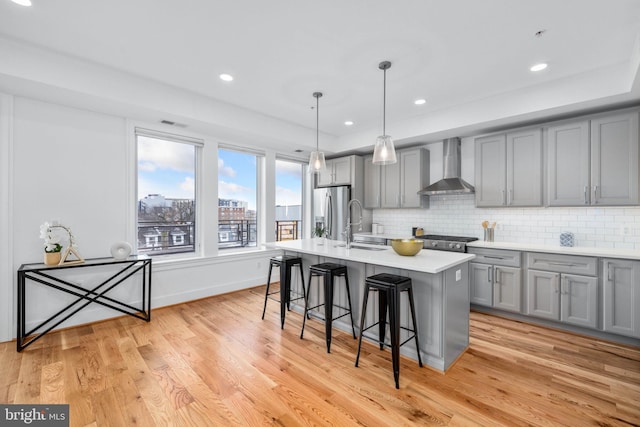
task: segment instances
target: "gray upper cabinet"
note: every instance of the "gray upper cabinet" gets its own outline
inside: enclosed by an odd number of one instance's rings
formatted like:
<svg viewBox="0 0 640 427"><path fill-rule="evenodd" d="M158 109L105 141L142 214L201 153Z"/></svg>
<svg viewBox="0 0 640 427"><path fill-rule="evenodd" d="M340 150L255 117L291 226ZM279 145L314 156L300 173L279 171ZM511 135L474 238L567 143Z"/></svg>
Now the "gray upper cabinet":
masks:
<svg viewBox="0 0 640 427"><path fill-rule="evenodd" d="M547 132L548 147L547 164L547 194L549 206L608 205L634 205L639 203L639 178L638 164L640 157L639 152L638 111L633 111L609 115L596 116L588 120L565 123L548 127Z"/></svg>
<svg viewBox="0 0 640 427"><path fill-rule="evenodd" d="M636 261L613 259L603 259L603 288L604 300L603 304L604 318L604 331L633 337L640 338L640 262Z"/></svg>
<svg viewBox="0 0 640 427"><path fill-rule="evenodd" d="M506 202L505 188L506 166L506 138L504 134L479 138L475 140L475 194L476 206L483 207L504 206Z"/></svg>
<svg viewBox="0 0 640 427"><path fill-rule="evenodd" d="M318 174L317 186L319 187L323 186L340 185L348 185L352 184L351 180L352 176L353 156L344 157L326 160L327 169L325 173Z"/></svg>
<svg viewBox="0 0 640 427"><path fill-rule="evenodd" d="M429 206L428 197L418 195L417 192L427 186L429 182L429 154L428 150L422 148L403 149L397 152L398 162L390 165L380 166L380 208L425 208ZM376 197L371 193L370 198Z"/></svg>
<svg viewBox="0 0 640 427"><path fill-rule="evenodd" d="M368 209L379 208L381 207L381 202L380 198L381 190L381 166L372 164L373 155L364 157L364 208Z"/></svg>
<svg viewBox="0 0 640 427"><path fill-rule="evenodd" d="M430 177L429 168L429 150L419 148L400 151L400 199L401 207L406 208L415 208L428 207L428 197L419 195L418 196L417 192L428 186Z"/></svg>
<svg viewBox="0 0 640 427"><path fill-rule="evenodd" d="M381 183L380 190L381 208L396 208L400 207L400 162L382 166L380 168Z"/></svg>
<svg viewBox="0 0 640 427"><path fill-rule="evenodd" d="M589 121L584 121L549 127L547 131L548 147L547 169L548 173L548 206L571 206L589 204Z"/></svg>
<svg viewBox="0 0 640 427"><path fill-rule="evenodd" d="M489 136L476 139L475 143L476 199L476 206L481 207L512 206L542 206L542 136L540 128Z"/></svg>
<svg viewBox="0 0 640 427"><path fill-rule="evenodd" d="M540 129L533 129L519 132L508 133L506 138L507 148L506 152L507 158L506 164L507 190L507 206L541 206L543 202L542 193L542 133Z"/></svg>
<svg viewBox="0 0 640 427"><path fill-rule="evenodd" d="M639 175L638 171L639 153L638 112L620 114L591 120L591 203L599 205L630 205L639 203Z"/></svg>

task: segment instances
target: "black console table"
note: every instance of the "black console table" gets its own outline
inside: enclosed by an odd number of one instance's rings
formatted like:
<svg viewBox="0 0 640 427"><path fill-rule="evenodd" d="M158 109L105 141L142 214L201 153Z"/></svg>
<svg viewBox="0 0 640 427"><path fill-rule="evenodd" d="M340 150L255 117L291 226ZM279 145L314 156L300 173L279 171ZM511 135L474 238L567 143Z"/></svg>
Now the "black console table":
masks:
<svg viewBox="0 0 640 427"><path fill-rule="evenodd" d="M136 255L123 260L118 260L111 258L103 258L85 259L82 264L59 265L51 266L39 263L21 265L18 271L17 322L17 351L19 352L92 303L99 304L148 322L151 320L151 258L145 255ZM75 296L78 298L53 315L30 330L26 332L26 284L31 281ZM108 277L99 283L82 286L60 277L60 270L101 267L99 266L116 266L116 272L110 271ZM137 308L127 303L109 297L105 294L135 275L142 276L141 293L142 308Z"/></svg>

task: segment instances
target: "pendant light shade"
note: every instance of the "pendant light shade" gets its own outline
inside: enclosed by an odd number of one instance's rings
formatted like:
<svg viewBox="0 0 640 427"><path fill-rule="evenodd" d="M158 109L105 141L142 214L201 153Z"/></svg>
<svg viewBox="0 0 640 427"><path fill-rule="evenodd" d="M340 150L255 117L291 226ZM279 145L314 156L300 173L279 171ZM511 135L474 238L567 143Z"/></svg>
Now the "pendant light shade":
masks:
<svg viewBox="0 0 640 427"><path fill-rule="evenodd" d="M372 163L383 165L396 163L397 161L394 143L392 137L386 134L386 70L391 67L391 62L387 61L384 61L379 64L379 69L383 70L384 74L383 87L383 135L376 138Z"/></svg>
<svg viewBox="0 0 640 427"><path fill-rule="evenodd" d="M319 99L323 94L320 92L314 92L313 95L316 99L316 151L311 152L309 160L309 172L315 174L320 173L326 171L326 166L325 157L324 153L319 151Z"/></svg>

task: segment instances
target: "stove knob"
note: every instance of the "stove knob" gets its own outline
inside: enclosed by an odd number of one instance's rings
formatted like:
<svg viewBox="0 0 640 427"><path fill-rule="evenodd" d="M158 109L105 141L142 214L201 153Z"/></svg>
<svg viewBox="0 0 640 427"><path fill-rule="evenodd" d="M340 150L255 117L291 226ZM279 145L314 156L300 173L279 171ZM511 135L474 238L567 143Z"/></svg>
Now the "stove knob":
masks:
<svg viewBox="0 0 640 427"><path fill-rule="evenodd" d="M455 247L454 243L449 243L449 248L452 249Z"/></svg>
<svg viewBox="0 0 640 427"><path fill-rule="evenodd" d="M434 247L435 247L439 244L435 241L433 241L432 243L431 241L431 246Z"/></svg>
<svg viewBox="0 0 640 427"><path fill-rule="evenodd" d="M456 244L455 247L457 249L461 249L461 244Z"/></svg>

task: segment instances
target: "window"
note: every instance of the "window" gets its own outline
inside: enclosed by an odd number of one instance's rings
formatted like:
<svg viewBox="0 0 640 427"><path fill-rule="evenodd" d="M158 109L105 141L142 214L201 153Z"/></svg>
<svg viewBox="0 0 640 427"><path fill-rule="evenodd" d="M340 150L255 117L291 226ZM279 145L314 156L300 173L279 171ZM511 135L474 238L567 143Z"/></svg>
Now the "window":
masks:
<svg viewBox="0 0 640 427"><path fill-rule="evenodd" d="M136 129L137 157L137 196L138 200L137 215L137 237L138 253L154 255L194 252L196 247L195 187L196 161L199 145L188 138L182 138L171 135Z"/></svg>
<svg viewBox="0 0 640 427"><path fill-rule="evenodd" d="M218 152L218 243L219 249L250 247L257 247L257 166L257 156L254 154L220 148Z"/></svg>
<svg viewBox="0 0 640 427"><path fill-rule="evenodd" d="M276 241L291 240L296 240L301 238L302 222L302 182L303 164L298 162L281 160L276 160L275 169L275 181L276 189L275 194L276 200L275 225Z"/></svg>

